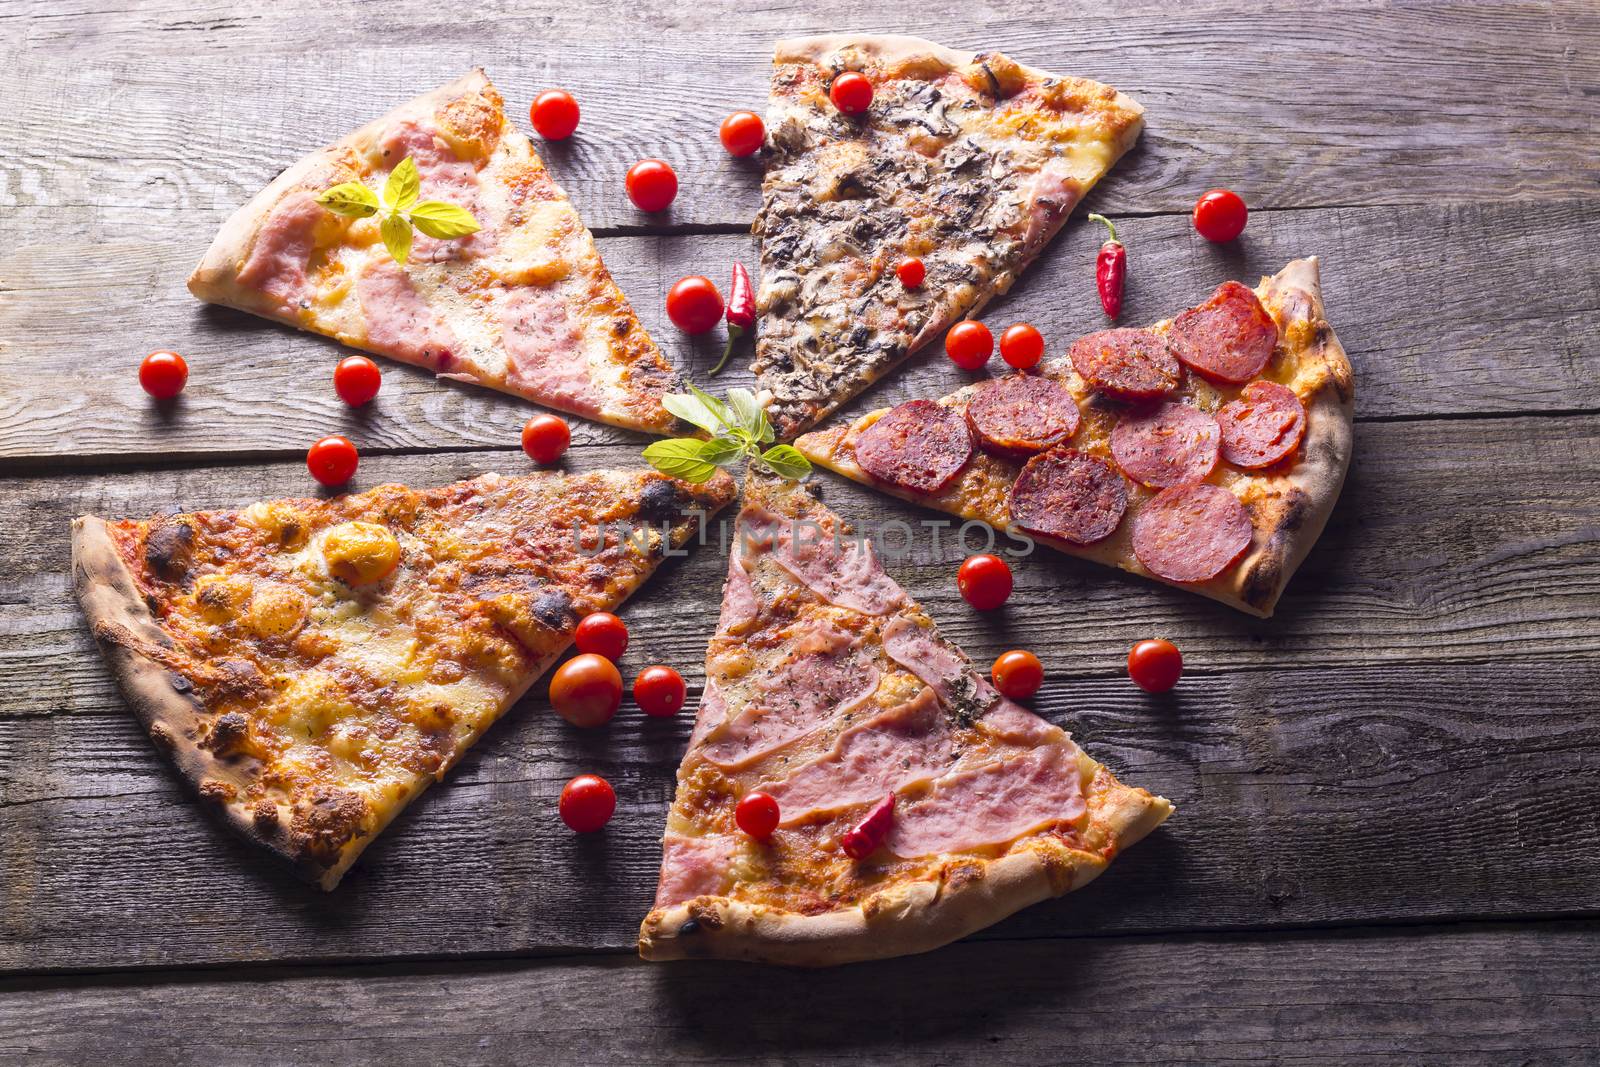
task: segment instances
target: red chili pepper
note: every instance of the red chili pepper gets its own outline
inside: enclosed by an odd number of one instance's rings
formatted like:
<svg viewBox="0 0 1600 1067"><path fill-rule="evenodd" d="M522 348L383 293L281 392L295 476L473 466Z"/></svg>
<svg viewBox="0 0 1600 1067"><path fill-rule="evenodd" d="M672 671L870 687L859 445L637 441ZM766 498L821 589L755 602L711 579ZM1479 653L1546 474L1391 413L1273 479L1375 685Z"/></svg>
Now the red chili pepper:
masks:
<svg viewBox="0 0 1600 1067"><path fill-rule="evenodd" d="M1110 238L1102 245L1097 258L1097 285L1101 301L1106 314L1114 319L1120 314L1126 271L1126 247L1117 240L1114 224L1107 217L1097 214L1089 214L1088 219L1105 223L1110 232Z"/></svg>
<svg viewBox="0 0 1600 1067"><path fill-rule="evenodd" d="M891 792L868 813L861 823L843 835L841 845L846 854L858 861L866 858L882 844L893 824L894 818L895 795Z"/></svg>
<svg viewBox="0 0 1600 1067"><path fill-rule="evenodd" d="M728 326L728 340L721 358L708 374L715 375L723 368L730 356L735 342L753 328L755 320L755 299L749 274L742 264L735 262L732 268L732 281L726 307L726 319Z"/></svg>

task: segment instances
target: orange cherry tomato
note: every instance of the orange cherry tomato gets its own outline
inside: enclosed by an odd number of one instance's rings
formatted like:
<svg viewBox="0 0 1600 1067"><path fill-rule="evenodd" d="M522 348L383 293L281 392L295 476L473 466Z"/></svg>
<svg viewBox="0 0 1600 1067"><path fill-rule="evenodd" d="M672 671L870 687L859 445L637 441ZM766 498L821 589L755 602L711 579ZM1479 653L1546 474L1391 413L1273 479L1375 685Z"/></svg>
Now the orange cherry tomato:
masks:
<svg viewBox="0 0 1600 1067"><path fill-rule="evenodd" d="M900 261L896 268L896 274L903 287L910 289L919 288L924 282L926 274L925 266L920 258L914 257L909 257Z"/></svg>
<svg viewBox="0 0 1600 1067"><path fill-rule="evenodd" d="M1030 652L1022 650L1014 650L1002 654L995 662L992 669L992 676L995 687L1005 696L1014 700L1028 699L1037 692L1043 682L1043 668L1038 658Z"/></svg>
<svg viewBox="0 0 1600 1067"><path fill-rule="evenodd" d="M625 623L615 614L601 611L585 616L578 624L575 634L575 644L580 652L598 655L614 662L621 658L628 645L629 633Z"/></svg>
<svg viewBox="0 0 1600 1067"><path fill-rule="evenodd" d="M576 99L568 92L558 89L551 89L539 95L530 106L530 121L541 137L547 140L563 140L571 136L579 124L580 110Z"/></svg>
<svg viewBox="0 0 1600 1067"><path fill-rule="evenodd" d="M765 126L761 117L750 111L738 111L727 116L720 125L719 136L724 148L734 157L747 157L756 153L761 147L765 138Z"/></svg>
<svg viewBox="0 0 1600 1067"><path fill-rule="evenodd" d="M524 451L533 461L542 465L548 465L557 461L569 447L571 439L570 427L564 419L551 414L540 414L529 419L522 428L521 443Z"/></svg>
<svg viewBox="0 0 1600 1067"><path fill-rule="evenodd" d="M657 159L645 159L638 162L627 172L625 186L628 197L636 207L643 211L652 213L664 210L673 202L678 190L678 179L672 167L664 161Z"/></svg>
<svg viewBox="0 0 1600 1067"><path fill-rule="evenodd" d="M741 799L735 808L735 820L739 829L753 839L764 842L770 839L780 820L780 810L777 800L768 794L753 790Z"/></svg>
<svg viewBox="0 0 1600 1067"><path fill-rule="evenodd" d="M1137 642L1130 650L1127 661L1128 673L1133 682L1146 692L1159 693L1169 691L1177 684L1182 672L1182 656L1176 645L1169 641L1161 639L1151 639Z"/></svg>
<svg viewBox="0 0 1600 1067"><path fill-rule="evenodd" d="M723 297L713 282L704 276L687 276L675 283L667 295L666 308L669 319L681 330L690 334L700 334L710 331L721 321L724 307Z"/></svg>
<svg viewBox="0 0 1600 1067"><path fill-rule="evenodd" d="M1248 218L1248 209L1241 197L1231 191L1223 189L1213 189L1202 195L1196 204L1193 213L1193 223L1197 232L1208 241L1219 243L1233 241L1244 231Z"/></svg>
<svg viewBox="0 0 1600 1067"><path fill-rule="evenodd" d="M1005 330L1001 337L999 345L1002 358L1008 365L1020 369L1030 369L1039 363L1044 353L1045 341L1039 331L1028 323L1017 323Z"/></svg>
<svg viewBox="0 0 1600 1067"><path fill-rule="evenodd" d="M381 371L375 362L364 356L350 356L340 361L335 368L334 383L336 392L345 403L353 407L361 406L371 401L379 392L382 378Z"/></svg>
<svg viewBox="0 0 1600 1067"><path fill-rule="evenodd" d="M862 74L853 71L841 73L834 78L829 91L830 99L839 111L846 114L858 114L866 111L872 103L874 92L873 84Z"/></svg>
<svg viewBox="0 0 1600 1067"><path fill-rule="evenodd" d="M170 351L156 351L145 357L140 366L138 376L141 387L146 393L157 399L169 399L181 392L187 382L188 370L185 360L178 354Z"/></svg>
<svg viewBox="0 0 1600 1067"><path fill-rule="evenodd" d="M965 600L974 608L981 611L988 611L1000 607L1009 597L1013 589L1013 578L1010 568L1002 558L991 554L976 554L964 561L958 571L958 589Z"/></svg>
<svg viewBox="0 0 1600 1067"><path fill-rule="evenodd" d="M609 721L615 714L620 705L623 689L621 676L614 664L602 656L586 653L572 658L558 668L550 683L549 696L554 709L571 724L583 728L597 727Z"/></svg>
<svg viewBox="0 0 1600 1067"><path fill-rule="evenodd" d="M359 465L359 454L355 445L345 437L338 435L330 435L315 442L308 451L306 463L311 474L322 485L332 487L343 485L353 477Z"/></svg>
<svg viewBox="0 0 1600 1067"><path fill-rule="evenodd" d="M646 715L653 717L671 717L681 709L686 699L686 685L680 674L673 668L662 665L648 667L640 672L635 681L633 691L635 701Z"/></svg>
<svg viewBox="0 0 1600 1067"><path fill-rule="evenodd" d="M578 833L591 833L600 830L608 823L614 812L616 804L616 793L606 780L594 774L584 774L571 779L562 790L558 806L560 817L569 828Z"/></svg>
<svg viewBox="0 0 1600 1067"><path fill-rule="evenodd" d="M945 338L945 350L950 359L960 367L967 370L979 370L986 364L993 352L994 342L991 332L985 325L974 320L964 320L951 327Z"/></svg>

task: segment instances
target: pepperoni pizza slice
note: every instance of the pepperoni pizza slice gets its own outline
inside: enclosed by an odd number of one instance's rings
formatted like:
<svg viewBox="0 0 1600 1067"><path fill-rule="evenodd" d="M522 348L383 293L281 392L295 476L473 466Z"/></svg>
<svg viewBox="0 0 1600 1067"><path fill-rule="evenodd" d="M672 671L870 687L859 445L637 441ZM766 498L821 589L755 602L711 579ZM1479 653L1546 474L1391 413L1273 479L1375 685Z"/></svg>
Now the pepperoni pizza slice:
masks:
<svg viewBox="0 0 1600 1067"><path fill-rule="evenodd" d="M1006 291L1061 227L1077 203L1134 143L1142 127L1142 106L1107 85L1030 69L999 53L967 54L910 36L832 35L782 41L776 47L770 93L763 205L755 228L762 238L761 316L754 365L761 386L773 395L769 412L781 440L801 433L873 383L963 315L974 314L995 295Z"/></svg>
<svg viewBox="0 0 1600 1067"><path fill-rule="evenodd" d="M433 371L437 376L485 385L543 405L626 428L669 433L676 425L660 399L677 388L676 376L602 263L592 236L524 136L506 119L502 98L480 69L411 101L291 166L226 222L187 284L195 296L338 339L345 344ZM480 228L461 237L428 236L422 221L414 238L402 221L400 241L411 243L403 265L390 251L381 216L351 217L323 206L318 196L347 182L366 187L372 200L407 159L417 170L410 200L448 204L468 211Z"/></svg>
<svg viewBox="0 0 1600 1067"><path fill-rule="evenodd" d="M1197 592L1258 616L1270 616L1286 584L1320 534L1342 486L1352 447L1353 372L1324 312L1317 259L1296 260L1255 289L1226 281L1203 303L1146 329L1110 329L1076 340L1066 357L1043 363L1036 371L986 380L934 401L915 400L801 437L795 446L815 463L908 500L1025 535L1057 549Z"/></svg>
<svg viewBox="0 0 1600 1067"><path fill-rule="evenodd" d="M442 777L570 644L580 617L621 604L653 573L669 546L684 546L735 493L727 474L696 487L648 470L501 477L493 474L437 489L413 490L396 484L334 498L259 502L240 510L179 513L144 521L81 517L73 525L73 576L77 597L125 698L183 778L232 829L331 890L366 846L426 787Z"/></svg>
<svg viewBox="0 0 1600 1067"><path fill-rule="evenodd" d="M985 927L1028 905L1082 886L1171 813L1169 801L1121 783L1059 728L996 693L913 600L880 567L871 549L799 485L750 473L736 527L719 623L706 655L706 687L663 838L663 862L655 906L641 926L640 953L651 960L709 956L823 966L929 950Z"/></svg>

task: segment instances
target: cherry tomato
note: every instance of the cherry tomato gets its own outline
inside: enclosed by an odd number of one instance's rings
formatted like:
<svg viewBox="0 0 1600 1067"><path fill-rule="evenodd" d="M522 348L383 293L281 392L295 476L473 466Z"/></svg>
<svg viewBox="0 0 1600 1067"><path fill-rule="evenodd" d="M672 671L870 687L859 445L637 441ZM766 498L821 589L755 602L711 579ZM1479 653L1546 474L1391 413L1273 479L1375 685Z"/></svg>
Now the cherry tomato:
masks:
<svg viewBox="0 0 1600 1067"><path fill-rule="evenodd" d="M614 662L621 658L628 645L629 635L625 623L617 615L601 611L585 616L578 624L575 634L575 644L580 652L598 655Z"/></svg>
<svg viewBox="0 0 1600 1067"><path fill-rule="evenodd" d="M952 326L945 337L945 350L950 359L960 367L967 370L977 370L982 368L990 358L994 345L992 334L986 326L974 320L964 320Z"/></svg>
<svg viewBox="0 0 1600 1067"><path fill-rule="evenodd" d="M635 701L646 715L653 717L671 717L681 709L686 699L686 688L684 680L676 670L665 665L650 666L640 672L635 681L633 691Z"/></svg>
<svg viewBox="0 0 1600 1067"><path fill-rule="evenodd" d="M764 842L770 839L780 820L780 810L777 800L768 794L753 790L741 799L735 808L735 820L739 829L753 839Z"/></svg>
<svg viewBox="0 0 1600 1067"><path fill-rule="evenodd" d="M606 780L594 774L584 774L571 779L562 790L558 807L560 817L571 830L580 833L592 833L601 829L610 821L616 806L616 796L614 790Z"/></svg>
<svg viewBox="0 0 1600 1067"><path fill-rule="evenodd" d="M185 386L188 374L186 362L179 354L169 351L156 351L145 357L140 366L138 374L140 385L146 393L157 399L169 399L177 395Z"/></svg>
<svg viewBox="0 0 1600 1067"><path fill-rule="evenodd" d="M546 140L563 140L571 136L579 124L580 112L578 103L570 93L559 89L551 89L539 95L530 106L530 119L536 131Z"/></svg>
<svg viewBox="0 0 1600 1067"><path fill-rule="evenodd" d="M926 274L925 266L919 258L909 257L900 261L896 268L896 274L903 287L910 289L918 288L923 284Z"/></svg>
<svg viewBox="0 0 1600 1067"><path fill-rule="evenodd" d="M666 308L669 319L681 330L690 334L700 334L710 331L721 321L724 307L723 298L714 283L704 276L687 276L675 283L667 295Z"/></svg>
<svg viewBox="0 0 1600 1067"><path fill-rule="evenodd" d="M1198 233L1208 241L1221 243L1235 240L1245 228L1248 216L1246 203L1236 194L1226 189L1213 189L1202 195L1196 203L1193 214L1193 224Z"/></svg>
<svg viewBox="0 0 1600 1067"><path fill-rule="evenodd" d="M314 478L324 486L335 487L346 483L355 475L359 461L359 454L355 445L345 437L338 435L330 435L319 440L312 445L307 454L307 467Z"/></svg>
<svg viewBox="0 0 1600 1067"><path fill-rule="evenodd" d="M573 657L556 670L550 685L549 696L554 709L571 724L584 728L600 726L609 721L615 714L620 704L623 688L621 676L614 664L602 656L587 653Z"/></svg>
<svg viewBox="0 0 1600 1067"><path fill-rule="evenodd" d="M1013 578L1010 568L1003 559L991 554L977 554L966 559L958 570L958 589L965 600L974 608L981 611L988 611L1000 607L1009 597L1013 589Z"/></svg>
<svg viewBox="0 0 1600 1067"><path fill-rule="evenodd" d="M756 153L762 146L765 136L764 121L751 111L738 111L727 116L720 125L719 136L724 148L734 157L747 157Z"/></svg>
<svg viewBox="0 0 1600 1067"><path fill-rule="evenodd" d="M1128 673L1134 683L1147 692L1157 693L1169 691L1177 684L1182 672L1182 656L1175 644L1162 639L1151 639L1138 642L1130 650L1127 661Z"/></svg>
<svg viewBox="0 0 1600 1067"><path fill-rule="evenodd" d="M1026 323L1017 323L1005 330L1000 339L999 347L1002 358L1008 365L1020 369L1030 369L1039 363L1043 355L1045 347L1044 339L1037 329Z"/></svg>
<svg viewBox="0 0 1600 1067"><path fill-rule="evenodd" d="M672 167L664 161L657 159L644 159L635 164L627 173L625 186L628 197L636 207L645 212L658 212L667 208L672 202L678 190L678 179Z"/></svg>
<svg viewBox="0 0 1600 1067"><path fill-rule="evenodd" d="M1014 650L1002 654L995 662L992 669L992 676L995 687L1006 697L1016 700L1026 699L1034 695L1041 686L1043 678L1042 664L1033 653L1022 650Z"/></svg>
<svg viewBox="0 0 1600 1067"><path fill-rule="evenodd" d="M381 371L375 362L365 356L350 356L340 361L335 368L334 383L336 392L345 403L353 407L361 406L371 401L379 392L382 378Z"/></svg>
<svg viewBox="0 0 1600 1067"><path fill-rule="evenodd" d="M829 91L830 99L839 111L846 114L858 114L866 111L872 103L874 92L873 85L864 75L853 71L839 74L833 81Z"/></svg>
<svg viewBox="0 0 1600 1067"><path fill-rule="evenodd" d="M557 461L569 447L571 439L570 427L564 419L551 414L540 414L529 419L522 428L521 443L524 451L533 461L542 465L548 465Z"/></svg>

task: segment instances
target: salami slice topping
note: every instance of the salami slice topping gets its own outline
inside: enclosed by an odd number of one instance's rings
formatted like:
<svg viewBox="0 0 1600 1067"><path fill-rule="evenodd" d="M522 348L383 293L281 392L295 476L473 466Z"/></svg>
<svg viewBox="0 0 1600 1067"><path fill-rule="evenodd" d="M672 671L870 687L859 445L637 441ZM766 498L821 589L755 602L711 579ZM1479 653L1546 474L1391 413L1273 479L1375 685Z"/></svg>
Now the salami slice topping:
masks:
<svg viewBox="0 0 1600 1067"><path fill-rule="evenodd" d="M1294 452L1302 438L1306 423L1305 408L1294 392L1280 384L1259 380L1247 385L1239 398L1226 405L1218 412L1217 419L1220 426L1222 455L1230 464L1247 469L1257 469L1275 464Z"/></svg>
<svg viewBox="0 0 1600 1067"><path fill-rule="evenodd" d="M1153 399L1169 393L1178 386L1180 370L1177 360L1164 339L1145 330L1122 328L1100 331L1079 339L1071 348L1069 355L1075 369L1092 387L1102 392L1124 399Z"/></svg>
<svg viewBox="0 0 1600 1067"><path fill-rule="evenodd" d="M1057 447L1033 457L1024 466L1011 490L1010 511L1012 520L1029 531L1084 545L1102 540L1116 529L1127 507L1127 484L1123 476L1104 460L1064 447Z"/></svg>
<svg viewBox="0 0 1600 1067"><path fill-rule="evenodd" d="M1189 405L1167 402L1151 410L1127 415L1118 422L1110 437L1111 451L1117 463L1128 476L1149 487L1158 489L1202 480L1210 474L1218 461L1220 432L1217 420Z"/></svg>
<svg viewBox="0 0 1600 1067"><path fill-rule="evenodd" d="M966 421L961 415L931 400L919 399L900 404L877 420L858 437L854 444L855 458L862 468L875 479L905 490L927 494L937 493L948 487L966 466L973 452L974 443Z"/></svg>
<svg viewBox="0 0 1600 1067"><path fill-rule="evenodd" d="M1178 486L1163 490L1143 506L1134 518L1132 529L1132 547L1139 561L1154 574L1173 582L1198 582L1213 579L1239 560L1250 547L1253 531L1247 510L1231 492L1214 485L1202 483Z"/></svg>
<svg viewBox="0 0 1600 1067"><path fill-rule="evenodd" d="M972 396L966 411L967 420L981 448L1004 455L1023 456L1038 453L1064 442L1077 431L1081 415L1073 396L1055 381L1036 375L1013 375L983 383Z"/></svg>
<svg viewBox="0 0 1600 1067"><path fill-rule="evenodd" d="M1208 377L1228 383L1246 382L1261 373L1272 355L1278 336L1277 325L1251 289L1235 281L1221 283L1206 303L1179 313L1166 338L1176 356L1194 370Z"/></svg>

